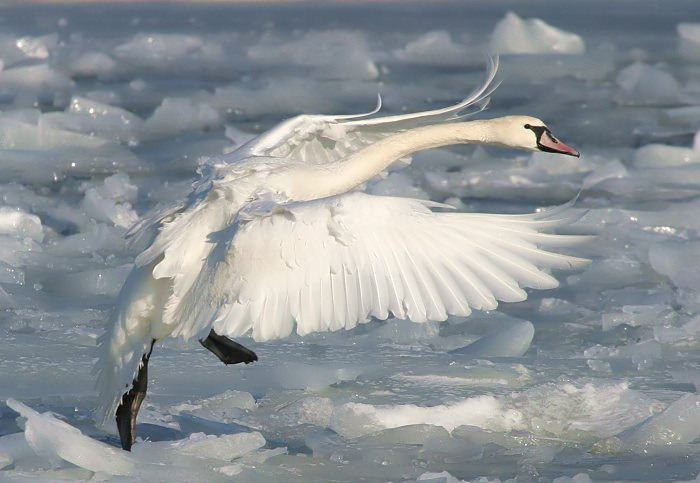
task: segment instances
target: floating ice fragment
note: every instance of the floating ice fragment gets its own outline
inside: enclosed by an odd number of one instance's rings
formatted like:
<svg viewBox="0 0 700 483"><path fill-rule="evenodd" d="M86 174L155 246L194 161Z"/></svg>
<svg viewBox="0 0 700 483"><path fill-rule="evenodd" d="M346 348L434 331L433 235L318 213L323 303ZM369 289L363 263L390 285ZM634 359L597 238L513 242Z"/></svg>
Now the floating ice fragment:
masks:
<svg viewBox="0 0 700 483"><path fill-rule="evenodd" d="M78 58L70 63L69 67L73 75L87 77L93 76L100 77L105 77L113 73L117 64L115 60L105 52L95 51L90 51L84 53Z"/></svg>
<svg viewBox="0 0 700 483"><path fill-rule="evenodd" d="M679 23L677 26L677 32L680 38L691 42L697 44L700 49L700 23Z"/></svg>
<svg viewBox="0 0 700 483"><path fill-rule="evenodd" d="M18 303L14 301L13 297L8 294L0 285L0 310L4 310L18 307L22 307ZM20 281L10 278L9 281L4 272L4 268L0 262L0 283L11 283L24 284L24 272L21 272L22 276Z"/></svg>
<svg viewBox="0 0 700 483"><path fill-rule="evenodd" d="M213 396L202 401L201 402L203 408L220 411L226 411L234 408L239 409L246 409L251 410L255 408L256 404L255 400L251 394L247 392L234 390L228 390L226 392Z"/></svg>
<svg viewBox="0 0 700 483"><path fill-rule="evenodd" d="M522 385L531 378L527 369L519 364L508 366L501 364L495 364L485 361L480 361L478 365L471 367L460 367L452 365L442 369L435 375L436 369L427 370L423 371L419 369L412 371L418 373L399 373L392 377L395 379L405 381L415 385L433 387L437 386L452 387L495 387L502 386L517 387Z"/></svg>
<svg viewBox="0 0 700 483"><path fill-rule="evenodd" d="M697 130L700 126L700 106L694 105L696 106L687 106L679 107L663 110L659 113L659 120L660 124L680 129Z"/></svg>
<svg viewBox="0 0 700 483"><path fill-rule="evenodd" d="M563 315L568 314L575 310L575 304L566 300L561 299L552 297L542 298L539 307L539 312L551 315Z"/></svg>
<svg viewBox="0 0 700 483"><path fill-rule="evenodd" d="M677 287L697 289L700 285L700 272L695 264L690 262L697 260L700 253L700 241L693 241L683 242L669 241L653 245L649 250L649 258L652 268L660 274L668 276Z"/></svg>
<svg viewBox="0 0 700 483"><path fill-rule="evenodd" d="M0 470L16 462L30 457L36 455L29 445L23 433L14 433L0 437Z"/></svg>
<svg viewBox="0 0 700 483"><path fill-rule="evenodd" d="M233 422L228 423L222 422L213 414L202 411L192 410L194 411L184 411L177 415L172 417L179 427L181 432L186 434L193 433L202 432L209 435L235 434L243 432L250 432L249 428ZM240 411L237 416L243 415ZM160 419L160 415L156 415Z"/></svg>
<svg viewBox="0 0 700 483"><path fill-rule="evenodd" d="M4 150L0 162L0 176L11 177L18 181L40 184L56 182L63 179L68 172L77 174L112 173L120 169L136 170L143 169L143 164L124 146L96 137L54 128L43 124L39 126L10 117L0 116L0 149Z"/></svg>
<svg viewBox="0 0 700 483"><path fill-rule="evenodd" d="M700 60L700 23L679 23L677 26L677 31L679 38L679 53L694 60Z"/></svg>
<svg viewBox="0 0 700 483"><path fill-rule="evenodd" d="M642 147L636 150L633 161L634 166L640 168L660 168L674 166L680 166L692 163L700 163L700 153L690 148L660 144L651 144Z"/></svg>
<svg viewBox="0 0 700 483"><path fill-rule="evenodd" d="M568 278L571 282L575 281L582 284L592 284L602 288L624 286L638 282L642 276L642 267L640 262L626 255L615 255L609 257L604 264L592 264L580 275L573 275Z"/></svg>
<svg viewBox="0 0 700 483"><path fill-rule="evenodd" d="M679 370L670 372L674 382L682 384L688 384L695 387L696 392L700 391L700 375L694 368L689 370Z"/></svg>
<svg viewBox="0 0 700 483"><path fill-rule="evenodd" d="M598 372L611 373L612 371L612 367L610 363L606 361L599 360L593 359L589 359L585 362L591 370Z"/></svg>
<svg viewBox="0 0 700 483"><path fill-rule="evenodd" d="M589 162L585 156L582 158L567 157L566 159L559 160L547 153L541 152L532 152L528 164L531 168L540 169L551 175L558 175L589 172L594 166Z"/></svg>
<svg viewBox="0 0 700 483"><path fill-rule="evenodd" d="M128 174L123 172L120 172L113 175L106 177L100 190L104 196L116 202L132 202L136 201L138 189L132 182Z"/></svg>
<svg viewBox="0 0 700 483"><path fill-rule="evenodd" d="M4 265L3 270L4 272L3 281L23 285L25 281L25 274L23 270L18 270L18 267L24 267L27 263L27 259L32 252L37 253L42 251L41 245L29 237L19 238L15 235L0 235L0 262Z"/></svg>
<svg viewBox="0 0 700 483"><path fill-rule="evenodd" d="M40 120L40 126L77 132L123 143L134 143L139 140L144 122L141 118L122 108L78 96L71 97L69 106L66 112L55 112L43 114Z"/></svg>
<svg viewBox="0 0 700 483"><path fill-rule="evenodd" d="M7 110L2 113L2 118L20 122L33 125L37 125L39 121L42 112L38 109L28 108L19 108L17 109Z"/></svg>
<svg viewBox="0 0 700 483"><path fill-rule="evenodd" d="M583 40L579 35L562 30L552 26L537 18L529 19L523 19L513 12L508 12L505 17L496 24L491 39L491 49L495 52L501 54L549 54L553 53L564 54L581 54L585 52L585 45Z"/></svg>
<svg viewBox="0 0 700 483"><path fill-rule="evenodd" d="M541 435L575 441L588 441L614 435L646 419L659 409L659 403L637 391L630 390L626 384L600 384L588 383L581 385L566 383L538 385L514 397L510 403L512 408L520 413L529 431Z"/></svg>
<svg viewBox="0 0 700 483"><path fill-rule="evenodd" d="M481 338L469 345L464 347L450 352L475 358L480 357L519 357L525 354L529 348L535 333L533 324L528 321L512 321L493 332Z"/></svg>
<svg viewBox="0 0 700 483"><path fill-rule="evenodd" d="M92 221L92 222L83 227L81 232L66 236L55 241L46 247L46 251L52 255L58 257L78 257L85 254L106 253L111 253L123 251L126 246L126 241L124 238L124 229Z"/></svg>
<svg viewBox="0 0 700 483"><path fill-rule="evenodd" d="M666 446L676 444L688 443L700 436L700 395L692 394L687 394L672 403L662 412L650 418L638 426L620 434L611 441L603 441L596 444L598 448L604 450L611 449L619 451L629 450L646 453L653 452L655 447Z"/></svg>
<svg viewBox="0 0 700 483"><path fill-rule="evenodd" d="M312 424L321 427L328 427L330 423L333 405L330 399L321 397L304 397L282 408L274 413L274 419L281 423L286 422L290 426L297 424Z"/></svg>
<svg viewBox="0 0 700 483"><path fill-rule="evenodd" d="M206 102L190 98L184 98L166 97L146 121L144 127L146 131L145 136L149 138L156 138L173 135L190 130L206 130L219 127L224 123L219 111Z"/></svg>
<svg viewBox="0 0 700 483"><path fill-rule="evenodd" d="M49 48L56 46L58 39L58 35L54 34L40 37L33 37L27 36L17 39L16 44L18 49L22 51L27 57L38 59L47 59L50 53Z"/></svg>
<svg viewBox="0 0 700 483"><path fill-rule="evenodd" d="M276 367L268 377L272 378L282 387L288 389L320 389L341 381L350 381L354 380L363 372L364 368L356 365L326 365L322 366L299 363L289 363L281 367Z"/></svg>
<svg viewBox="0 0 700 483"><path fill-rule="evenodd" d="M696 318L690 322L679 327L668 324L661 323L653 327L654 340L662 344L673 344L680 347L695 346L697 343L697 321L700 320Z"/></svg>
<svg viewBox="0 0 700 483"><path fill-rule="evenodd" d="M16 64L16 63L27 59L27 55L17 46L17 38L15 35L5 34L0 34L0 62L6 67Z"/></svg>
<svg viewBox="0 0 700 483"><path fill-rule="evenodd" d="M629 174L627 169L619 160L615 159L604 164L604 165L597 168L585 177L582 188L587 189L591 188L605 180L612 179L618 179L627 177Z"/></svg>
<svg viewBox="0 0 700 483"><path fill-rule="evenodd" d="M587 348L584 352L584 356L590 359L628 359L637 364L643 364L650 360L662 358L662 347L656 340L646 340L637 343L633 343L611 348L597 345Z"/></svg>
<svg viewBox="0 0 700 483"><path fill-rule="evenodd" d="M386 339L398 344L410 344L420 340L432 339L439 335L439 322L434 322L416 323L406 320L392 319L379 327L372 332L372 336L381 339Z"/></svg>
<svg viewBox="0 0 700 483"><path fill-rule="evenodd" d="M419 64L440 65L455 65L464 64L468 54L465 45L455 44L448 32L443 30L437 30L428 32L407 43L404 48L394 52L395 57L404 62L410 62Z"/></svg>
<svg viewBox="0 0 700 483"><path fill-rule="evenodd" d="M58 419L51 413L38 413L22 403L13 399L7 399L6 404L26 419L24 433L26 440L37 454L53 459L60 458L82 468L96 472L102 472L111 475L128 475L134 470L134 462L129 455L120 450L83 435L78 429Z"/></svg>
<svg viewBox="0 0 700 483"><path fill-rule="evenodd" d="M131 264L114 268L102 268L79 271L74 273L60 274L56 274L42 281L43 288L50 293L54 293L76 297L83 297L93 295L104 295L115 298L127 277L132 267Z"/></svg>
<svg viewBox="0 0 700 483"><path fill-rule="evenodd" d="M117 57L140 63L162 63L202 52L205 42L202 37L194 35L178 34L140 33L135 35L127 41L115 47L114 52Z"/></svg>
<svg viewBox="0 0 700 483"><path fill-rule="evenodd" d="M672 74L653 66L640 62L636 62L621 70L616 78L616 83L621 89L620 101L626 104L645 105L654 105L677 104L681 98L681 87Z"/></svg>
<svg viewBox="0 0 700 483"><path fill-rule="evenodd" d="M449 432L444 428L439 426L424 424L413 424L394 428L389 428L362 437L362 442L369 442L375 444L399 444L422 445L427 444L430 440L434 441L450 437Z"/></svg>
<svg viewBox="0 0 700 483"><path fill-rule="evenodd" d="M229 477L237 475L246 469L251 469L257 474L259 473L258 469L262 463L269 459L279 455L283 455L287 454L287 448L285 447L276 448L267 450L260 450L253 453L249 453L238 459L232 464L213 469ZM263 475L263 481L266 479Z"/></svg>
<svg viewBox="0 0 700 483"><path fill-rule="evenodd" d="M468 480L463 480L456 478L446 471L440 472L427 472L422 474L417 477L416 482L427 483L466 483Z"/></svg>
<svg viewBox="0 0 700 483"><path fill-rule="evenodd" d="M23 106L31 105L38 101L56 106L63 106L67 104L71 90L73 86L73 82L70 78L46 65L41 65L21 66L3 70L0 74L0 94L14 98L17 104Z"/></svg>
<svg viewBox="0 0 700 483"><path fill-rule="evenodd" d="M396 196L407 197L417 199L430 199L429 195L420 187L415 185L413 177L405 172L398 171L389 173L385 178L377 181L369 187L368 192L381 196Z"/></svg>
<svg viewBox="0 0 700 483"><path fill-rule="evenodd" d="M32 124L10 118L2 117L0 121L0 148L7 149L52 149L69 147L96 148L102 145L106 142L93 137L53 128L49 126Z"/></svg>
<svg viewBox="0 0 700 483"><path fill-rule="evenodd" d="M586 473L579 473L571 477L563 476L555 478L552 483L591 483L592 481L590 476Z"/></svg>
<svg viewBox="0 0 700 483"><path fill-rule="evenodd" d="M18 238L24 238L28 237L38 242L42 241L44 236L42 225L40 218L21 209L2 206L0 209L0 234L7 235L11 235Z"/></svg>
<svg viewBox="0 0 700 483"><path fill-rule="evenodd" d="M610 311L602 314L602 330L606 331L610 330L619 325L624 324L632 327L645 326L653 326L673 319L676 313L665 304L657 304L653 305L624 305L621 311Z"/></svg>
<svg viewBox="0 0 700 483"><path fill-rule="evenodd" d="M179 441L172 444L173 449L181 453L203 458L209 458L230 461L263 447L266 442L264 437L258 432L250 432L248 433L226 434L218 436L206 435L202 433L197 433L190 435L189 439Z"/></svg>
<svg viewBox="0 0 700 483"><path fill-rule="evenodd" d="M430 437L424 442L421 452L426 458L440 459L445 458L458 458L462 461L476 460L482 457L484 452L484 445L479 443L460 438L455 438L448 434L443 434Z"/></svg>
<svg viewBox="0 0 700 483"><path fill-rule="evenodd" d="M127 228L135 224L138 219L138 214L133 210L131 202L136 200L137 188L131 182L127 173L118 173L105 179L102 186L86 188L85 195L82 205L86 213L97 221L110 222L119 227Z"/></svg>
<svg viewBox="0 0 700 483"><path fill-rule="evenodd" d="M492 396L482 395L447 404L434 406L398 405L377 406L361 403L347 403L334 408L330 426L333 430L346 437L356 437L386 428L393 428L415 424L429 424L443 427L449 431L461 425L476 426L497 431L508 431L516 429L524 429L525 424L519 411L504 407L501 401Z"/></svg>
<svg viewBox="0 0 700 483"><path fill-rule="evenodd" d="M130 205L121 204L102 197L97 188L90 188L86 191L83 203L83 207L86 213L98 221L108 221L116 225L125 228L132 226L138 219L136 213L132 210Z"/></svg>

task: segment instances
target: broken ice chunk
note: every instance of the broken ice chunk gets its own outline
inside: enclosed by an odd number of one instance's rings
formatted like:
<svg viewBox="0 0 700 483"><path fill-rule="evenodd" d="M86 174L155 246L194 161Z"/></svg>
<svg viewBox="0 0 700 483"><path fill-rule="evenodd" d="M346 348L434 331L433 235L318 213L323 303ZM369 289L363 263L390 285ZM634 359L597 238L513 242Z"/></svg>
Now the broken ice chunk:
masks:
<svg viewBox="0 0 700 483"><path fill-rule="evenodd" d="M600 441L594 445L594 450L609 452L615 452L627 450L647 453L655 448L676 444L688 443L696 439L700 434L700 395L694 394L687 394L675 401L660 413L650 418L641 424L626 431L615 437Z"/></svg>
<svg viewBox="0 0 700 483"><path fill-rule="evenodd" d="M678 104L681 97L681 88L677 80L669 73L656 67L640 62L636 62L621 70L616 79L616 84L622 89L618 100L624 104L643 105L657 105Z"/></svg>
<svg viewBox="0 0 700 483"><path fill-rule="evenodd" d="M492 50L501 54L580 54L585 52L585 43L579 35L562 30L548 24L539 18L523 19L513 12L508 12L504 18L496 24L492 34L491 43Z"/></svg>
<svg viewBox="0 0 700 483"><path fill-rule="evenodd" d="M519 357L525 354L529 348L535 332L533 324L528 321L516 321L503 326L495 331L488 334L463 348L457 349L451 352L472 357Z"/></svg>
<svg viewBox="0 0 700 483"><path fill-rule="evenodd" d="M36 453L53 460L60 458L82 468L97 472L101 472L113 475L129 475L133 470L134 464L130 456L120 450L83 435L81 431L65 422L58 419L50 412L39 413L20 402L9 398L6 403L12 409L20 413L26 420L24 434L27 441Z"/></svg>

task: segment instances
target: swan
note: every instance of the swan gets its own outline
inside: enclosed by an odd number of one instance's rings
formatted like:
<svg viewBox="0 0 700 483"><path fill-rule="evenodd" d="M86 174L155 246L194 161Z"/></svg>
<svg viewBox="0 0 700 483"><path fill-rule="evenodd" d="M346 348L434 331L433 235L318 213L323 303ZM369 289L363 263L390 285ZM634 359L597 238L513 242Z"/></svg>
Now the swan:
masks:
<svg viewBox="0 0 700 483"><path fill-rule="evenodd" d="M449 314L467 316L472 309L492 310L499 301L512 302L526 300L525 288L549 289L559 284L546 269L575 267L588 261L542 249L578 243L587 237L549 233L551 229L574 221L561 207L526 215L503 215L433 211L451 207L431 201L370 195L357 188L413 152L454 144L475 143L578 156L579 152L557 139L540 119L521 115L464 121L465 113L483 110L493 89L498 60L491 60L485 81L460 103L447 108L402 115L373 117L378 109L362 115L302 115L289 119L229 154L212 157L202 164L190 195L181 203L145 217L127 234L142 239L147 248L139 254L121 290L111 319L98 343L99 356L95 368L99 400L95 418L103 427L115 414L122 447L129 451L136 437L136 415L146 394L148 361L155 342L167 337L196 338L226 364L257 361L256 354L229 338L248 334L260 341L313 332L352 328L374 317L385 320L390 314L417 322L446 319Z"/></svg>

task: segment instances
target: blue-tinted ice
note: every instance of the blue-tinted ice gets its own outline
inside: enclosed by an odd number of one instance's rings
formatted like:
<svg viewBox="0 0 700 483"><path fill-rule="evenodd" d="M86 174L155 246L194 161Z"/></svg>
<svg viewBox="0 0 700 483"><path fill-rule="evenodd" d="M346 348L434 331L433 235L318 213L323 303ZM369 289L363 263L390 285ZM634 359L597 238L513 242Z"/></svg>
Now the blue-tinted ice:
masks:
<svg viewBox="0 0 700 483"><path fill-rule="evenodd" d="M672 8L650 0L569 2L543 1L423 2L275 4L149 4L17 5L2 8L0 33L0 389L0 479L120 477L146 481L360 481L559 480L690 480L700 474L700 375L700 7L695 0L676 0ZM357 113L372 110L381 91L386 114L447 106L461 98L482 79L486 50L501 48L501 85L484 115L529 114L543 118L556 133L583 153L580 159L463 146L418 153L410 165L367 187L370 192L432 199L472 211L520 213L578 198L574 210L588 210L569 232L599 234L596 240L567 252L594 259L584 270L555 273L563 285L554 291L532 291L527 301L443 323L373 322L348 332L298 336L265 344L242 339L261 359L254 365L225 367L195 342L168 341L153 352L149 395L140 415L140 441L130 456L118 450L118 437L97 429L90 415L96 401L91 373L96 341L139 246L129 247L123 238L127 228L152 208L184 197L200 157L229 151L282 119L300 113Z"/></svg>

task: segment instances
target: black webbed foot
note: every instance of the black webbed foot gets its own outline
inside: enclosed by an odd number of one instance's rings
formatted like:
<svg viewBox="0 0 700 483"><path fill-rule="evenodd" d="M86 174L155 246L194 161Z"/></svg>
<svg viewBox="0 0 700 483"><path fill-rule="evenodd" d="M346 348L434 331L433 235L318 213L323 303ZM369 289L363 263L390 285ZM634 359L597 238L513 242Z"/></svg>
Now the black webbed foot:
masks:
<svg viewBox="0 0 700 483"><path fill-rule="evenodd" d="M238 343L224 336L219 335L212 329L206 339L200 339L200 343L207 349L217 356L224 364L250 363L258 360L257 354Z"/></svg>

